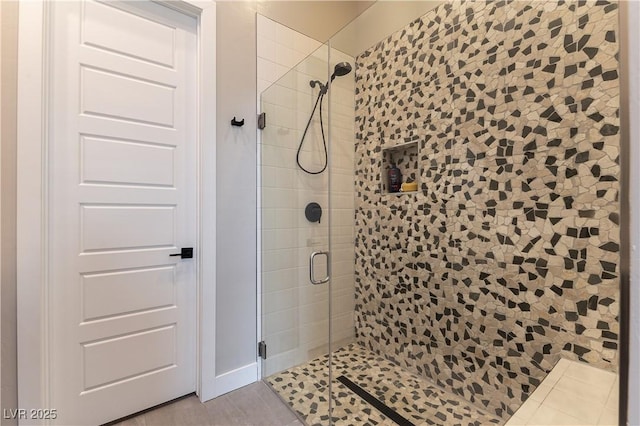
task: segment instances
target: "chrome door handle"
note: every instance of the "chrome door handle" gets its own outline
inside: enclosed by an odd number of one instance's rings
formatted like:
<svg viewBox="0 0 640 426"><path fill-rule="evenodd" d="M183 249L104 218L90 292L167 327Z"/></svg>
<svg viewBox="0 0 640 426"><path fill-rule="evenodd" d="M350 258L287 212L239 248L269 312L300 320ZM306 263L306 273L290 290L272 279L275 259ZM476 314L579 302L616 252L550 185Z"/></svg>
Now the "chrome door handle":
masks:
<svg viewBox="0 0 640 426"><path fill-rule="evenodd" d="M318 251L316 252L312 252L310 256L309 268L310 278L311 283L315 285L323 284L328 282L330 278L330 269L329 252L325 251ZM327 265L327 276L321 280L317 280L313 277L315 276L314 271L314 258L319 255L323 255L326 257Z"/></svg>

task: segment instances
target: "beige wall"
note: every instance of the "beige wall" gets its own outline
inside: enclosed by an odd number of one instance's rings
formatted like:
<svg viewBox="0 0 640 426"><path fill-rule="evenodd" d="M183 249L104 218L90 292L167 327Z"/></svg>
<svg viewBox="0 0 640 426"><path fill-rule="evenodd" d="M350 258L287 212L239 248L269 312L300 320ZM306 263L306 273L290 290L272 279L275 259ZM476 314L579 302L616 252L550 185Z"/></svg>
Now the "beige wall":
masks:
<svg viewBox="0 0 640 426"><path fill-rule="evenodd" d="M346 25L375 2L367 0L360 1L257 1L257 12L271 19L319 41L324 42Z"/></svg>
<svg viewBox="0 0 640 426"><path fill-rule="evenodd" d="M0 152L0 180L1 184L0 197L0 250L2 254L0 258L1 272L0 303L1 327L0 368L1 404L2 408L17 408L17 389L16 294L16 225L16 125L17 91L17 36L18 2L0 1L0 29L1 33L0 88L1 95L0 122L1 145ZM3 419L1 424L10 424L8 420Z"/></svg>
<svg viewBox="0 0 640 426"><path fill-rule="evenodd" d="M217 6L217 154L217 270L216 303L216 375L220 375L250 364L256 361L256 227L256 69L255 2L220 2ZM233 117L245 121L244 127L233 127L229 123Z"/></svg>
<svg viewBox="0 0 640 426"><path fill-rule="evenodd" d="M447 0L400 1L378 1L364 11L346 27L332 37L331 42L332 47L355 57L372 46L444 2Z"/></svg>

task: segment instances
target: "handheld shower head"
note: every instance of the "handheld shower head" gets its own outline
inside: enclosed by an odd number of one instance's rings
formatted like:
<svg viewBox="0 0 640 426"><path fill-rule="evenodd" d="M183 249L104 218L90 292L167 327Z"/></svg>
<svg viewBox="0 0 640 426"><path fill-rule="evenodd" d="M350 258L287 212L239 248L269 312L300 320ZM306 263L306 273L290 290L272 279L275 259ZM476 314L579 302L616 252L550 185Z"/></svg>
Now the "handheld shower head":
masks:
<svg viewBox="0 0 640 426"><path fill-rule="evenodd" d="M346 62L341 62L337 64L336 64L334 68L334 72L331 77L331 81L332 81L337 77L343 76L348 74L352 71L352 67L350 63Z"/></svg>
<svg viewBox="0 0 640 426"><path fill-rule="evenodd" d="M321 174L328 167L328 154L325 136L322 112L322 103L324 96L328 93L331 82L335 79L336 76L343 76L349 74L352 70L352 66L347 62L340 62L334 66L334 72L327 83L323 84L318 80L311 80L309 83L312 89L319 85L320 90L317 96L316 101L302 136L296 155L296 162L300 169L309 174L314 175ZM320 126L324 150L324 166L318 171L311 171L304 168L300 162L300 153L307 133L318 105L320 105Z"/></svg>
<svg viewBox="0 0 640 426"><path fill-rule="evenodd" d="M319 86L321 93L326 94L329 88L330 83L337 77L343 76L348 74L352 71L352 67L350 63L346 62L341 62L336 64L334 68L334 72L331 76L329 81L325 84L323 84L318 80L311 80L309 85L313 88Z"/></svg>

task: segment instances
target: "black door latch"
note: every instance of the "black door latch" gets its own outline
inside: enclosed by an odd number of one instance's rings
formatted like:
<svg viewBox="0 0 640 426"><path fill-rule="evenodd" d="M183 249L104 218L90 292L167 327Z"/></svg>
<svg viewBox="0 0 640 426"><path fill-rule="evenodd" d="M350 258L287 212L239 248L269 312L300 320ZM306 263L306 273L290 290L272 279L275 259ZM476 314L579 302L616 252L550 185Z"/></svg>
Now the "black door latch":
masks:
<svg viewBox="0 0 640 426"><path fill-rule="evenodd" d="M179 253L171 254L168 256L180 256L182 260L183 259L188 259L193 258L193 249L192 247L189 247L185 248L181 248L181 252Z"/></svg>

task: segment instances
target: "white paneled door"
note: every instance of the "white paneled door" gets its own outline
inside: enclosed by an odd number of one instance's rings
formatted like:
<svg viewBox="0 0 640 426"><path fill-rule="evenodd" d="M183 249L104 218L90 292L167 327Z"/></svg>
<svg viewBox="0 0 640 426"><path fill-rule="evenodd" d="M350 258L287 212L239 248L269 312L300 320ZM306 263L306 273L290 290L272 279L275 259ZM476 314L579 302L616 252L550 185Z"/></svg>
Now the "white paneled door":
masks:
<svg viewBox="0 0 640 426"><path fill-rule="evenodd" d="M98 424L114 420L196 390L196 260L172 255L196 244L196 20L151 1L105 2L88 1L50 2L52 10L50 150L48 159L50 182L50 312L50 408L57 410L56 424Z"/></svg>

